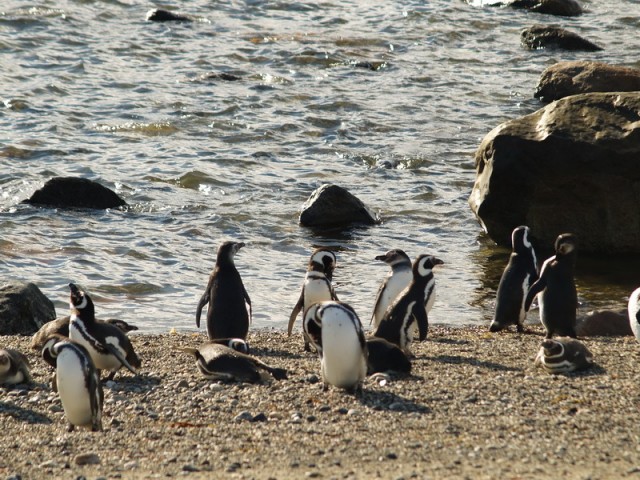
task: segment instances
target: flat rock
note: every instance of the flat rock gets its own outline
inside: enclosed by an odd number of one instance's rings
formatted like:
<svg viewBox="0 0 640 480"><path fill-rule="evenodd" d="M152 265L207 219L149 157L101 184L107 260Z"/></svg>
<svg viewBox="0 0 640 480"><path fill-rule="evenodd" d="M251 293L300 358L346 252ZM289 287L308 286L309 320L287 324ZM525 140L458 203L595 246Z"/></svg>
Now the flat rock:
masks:
<svg viewBox="0 0 640 480"><path fill-rule="evenodd" d="M508 247L512 230L519 225L528 225L539 245L549 249L559 233L571 232L577 235L581 252L611 254L640 253L640 218L637 214L637 207L640 202L640 161L640 92L623 93L599 93L571 96L552 103L534 113L502 124L487 135L476 152L476 180L469 199L470 206L485 230L495 242Z"/></svg>
<svg viewBox="0 0 640 480"><path fill-rule="evenodd" d="M640 69L611 65L599 62L583 61L558 62L543 71L535 90L534 97L548 102L572 95L596 92L627 92L640 90Z"/></svg>
<svg viewBox="0 0 640 480"><path fill-rule="evenodd" d="M40 290L34 283L12 282L0 286L0 335L32 335L43 325L56 317L54 304Z"/></svg>
<svg viewBox="0 0 640 480"><path fill-rule="evenodd" d="M74 177L54 177L45 183L43 187L35 192L31 197L23 202L32 205L41 205L58 208L77 208L100 209L116 208L126 205L126 202L113 191L94 181L82 178Z"/></svg>
<svg viewBox="0 0 640 480"><path fill-rule="evenodd" d="M375 224L379 222L378 216L374 213L360 200L343 187L330 184L325 184L314 191L302 207L299 222L305 226L347 226L353 224Z"/></svg>
<svg viewBox="0 0 640 480"><path fill-rule="evenodd" d="M602 50L602 48L577 34L560 27L545 25L535 25L526 29L521 32L521 42L524 47L531 49L551 49L591 51L595 51Z"/></svg>

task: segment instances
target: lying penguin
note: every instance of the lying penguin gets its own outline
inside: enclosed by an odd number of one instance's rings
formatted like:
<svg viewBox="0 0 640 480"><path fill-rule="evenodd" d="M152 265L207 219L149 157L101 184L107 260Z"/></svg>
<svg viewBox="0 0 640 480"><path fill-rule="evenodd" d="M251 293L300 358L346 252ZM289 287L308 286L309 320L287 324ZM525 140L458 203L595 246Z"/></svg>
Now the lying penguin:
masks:
<svg viewBox="0 0 640 480"><path fill-rule="evenodd" d="M222 344L208 342L197 348L182 347L176 349L195 356L198 369L206 378L214 380L257 383L267 379L269 374L279 381L288 377L285 369L272 367L252 356L242 353Z"/></svg>
<svg viewBox="0 0 640 480"><path fill-rule="evenodd" d="M593 366L593 355L584 344L575 339L567 337L561 337L553 339L545 339L542 343L539 351L535 360L536 364L544 368L550 373L554 374L565 373L587 369Z"/></svg>
<svg viewBox="0 0 640 480"><path fill-rule="evenodd" d="M10 385L22 383L28 383L32 381L29 362L26 356L20 352L13 349L0 349L0 384Z"/></svg>

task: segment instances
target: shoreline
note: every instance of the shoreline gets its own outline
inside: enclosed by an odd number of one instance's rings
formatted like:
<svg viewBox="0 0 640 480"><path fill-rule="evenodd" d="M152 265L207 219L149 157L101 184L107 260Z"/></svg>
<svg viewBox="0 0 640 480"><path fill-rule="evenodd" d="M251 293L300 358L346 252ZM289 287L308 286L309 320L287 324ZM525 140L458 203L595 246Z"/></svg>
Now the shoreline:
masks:
<svg viewBox="0 0 640 480"><path fill-rule="evenodd" d="M140 376L120 371L113 382L105 383L104 432L67 431L59 399L48 387L50 369L29 346L31 337L0 337L0 348L17 348L30 357L34 385L0 388L0 409L5 441L0 458L0 476L79 478L211 478L217 475L232 478L548 478L561 476L572 479L640 476L640 426L636 419L640 402L640 347L633 337L590 337L583 340L594 355L596 366L587 372L554 376L535 366L533 362L543 336L541 327L526 326L531 333L488 332L485 327L447 327L432 325L426 342L414 344L413 374L407 378L393 378L384 386L369 377L359 398L331 387L322 393L318 357L303 351L300 332L289 337L282 331L263 329L250 331L248 339L253 354L273 366L288 369L288 379L260 384L223 384L202 378L190 356L173 349L206 342L205 333L130 334L130 338L143 363ZM77 465L76 461L90 452L97 464Z"/></svg>

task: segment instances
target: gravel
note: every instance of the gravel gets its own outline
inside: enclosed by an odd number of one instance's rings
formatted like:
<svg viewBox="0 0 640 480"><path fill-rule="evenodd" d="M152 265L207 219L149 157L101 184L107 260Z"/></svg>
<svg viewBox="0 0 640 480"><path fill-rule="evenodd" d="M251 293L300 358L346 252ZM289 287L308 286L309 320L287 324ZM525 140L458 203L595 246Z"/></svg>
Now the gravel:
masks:
<svg viewBox="0 0 640 480"><path fill-rule="evenodd" d="M16 348L29 356L34 384L0 387L0 478L112 478L312 478L471 478L476 479L561 477L565 479L640 478L640 347L632 337L595 337L584 340L596 359L596 367L581 374L550 375L532 363L542 338L542 331L534 326L528 334L490 333L483 328L453 328L431 326L428 340L414 347L413 375L409 377L368 378L360 398L334 388L322 391L317 357L302 350L302 336L271 330L251 331L248 340L254 354L273 366L288 369L288 379L260 384L226 384L205 380L196 369L192 356L176 351L177 347L195 346L206 340L203 334L130 335L143 364L138 377L124 371L105 384L104 431L94 433L80 429L69 433L59 398L49 387L51 370L29 346L30 337L0 337L0 348Z"/></svg>

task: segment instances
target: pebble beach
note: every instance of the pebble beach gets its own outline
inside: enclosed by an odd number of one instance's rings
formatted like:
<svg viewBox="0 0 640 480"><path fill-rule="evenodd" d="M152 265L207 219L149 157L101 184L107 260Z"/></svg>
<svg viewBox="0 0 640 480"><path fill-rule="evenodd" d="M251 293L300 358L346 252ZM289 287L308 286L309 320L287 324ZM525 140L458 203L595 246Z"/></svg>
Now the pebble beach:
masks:
<svg viewBox="0 0 640 480"><path fill-rule="evenodd" d="M285 332L267 329L249 331L250 352L271 365L288 369L288 379L260 384L220 383L204 379L196 368L194 359L176 348L198 345L207 340L204 333L132 334L131 339L144 364L138 377L123 371L105 385L103 432L68 431L61 404L49 385L51 370L29 346L30 337L0 337L0 347L19 349L30 357L34 384L0 388L0 420L3 430L0 460L0 478L75 478L98 479L123 478L232 478L253 479L322 478L455 478L488 479L561 478L570 479L640 478L640 423L636 420L640 403L639 347L633 337L595 337L583 339L595 357L596 367L581 373L551 375L533 364L543 333L541 327L528 327L528 333L488 333L485 328L432 326L427 341L415 345L412 376L367 379L360 397L332 388L323 393L317 356L303 351L300 332L288 337Z"/></svg>

